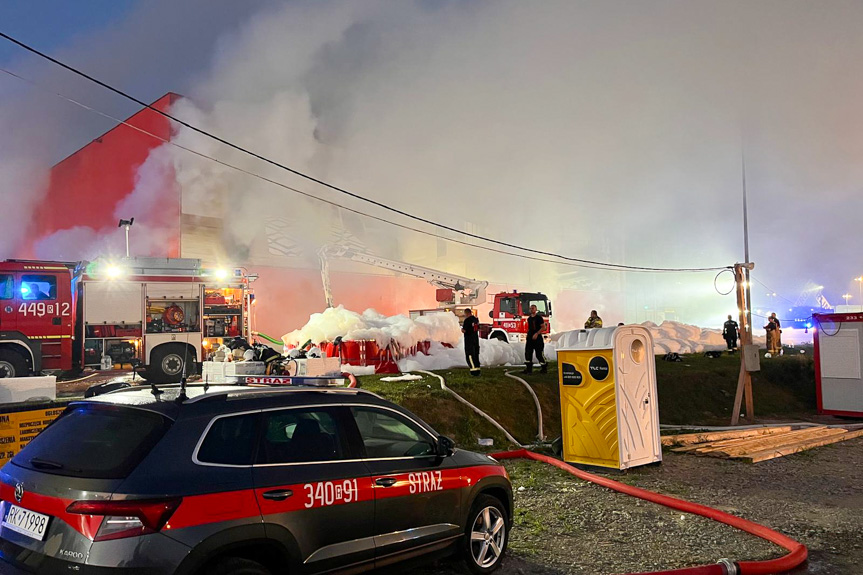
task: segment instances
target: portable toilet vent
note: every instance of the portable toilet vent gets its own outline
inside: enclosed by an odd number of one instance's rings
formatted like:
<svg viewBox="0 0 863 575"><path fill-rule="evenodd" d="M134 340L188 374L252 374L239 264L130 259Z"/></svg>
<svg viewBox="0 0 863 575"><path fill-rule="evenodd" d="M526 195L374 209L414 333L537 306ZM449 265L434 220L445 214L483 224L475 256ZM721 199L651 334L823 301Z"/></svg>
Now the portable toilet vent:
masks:
<svg viewBox="0 0 863 575"><path fill-rule="evenodd" d="M567 463L623 469L662 461L660 437L653 339L648 329L638 324L616 327L564 332L558 340L557 358L558 362L562 426L563 458Z"/></svg>

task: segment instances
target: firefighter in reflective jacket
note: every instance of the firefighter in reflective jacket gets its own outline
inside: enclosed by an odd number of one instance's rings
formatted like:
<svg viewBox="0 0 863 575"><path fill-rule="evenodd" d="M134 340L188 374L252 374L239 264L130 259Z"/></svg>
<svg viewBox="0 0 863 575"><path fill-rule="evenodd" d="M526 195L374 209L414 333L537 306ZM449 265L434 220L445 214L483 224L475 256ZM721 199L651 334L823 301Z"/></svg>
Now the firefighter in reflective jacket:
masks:
<svg viewBox="0 0 863 575"><path fill-rule="evenodd" d="M544 341L542 333L544 322L542 316L537 313L537 307L534 305L530 305L530 315L527 320L528 328L525 350L525 369L523 373L528 374L532 373L533 365L533 358L534 352L541 368L540 373L547 373L547 363L544 356Z"/></svg>
<svg viewBox="0 0 863 575"><path fill-rule="evenodd" d="M479 322L470 309L465 309L465 318L462 327L462 331L464 334L464 344L466 361L470 370L472 376L480 376L480 362L479 355L480 351L479 342Z"/></svg>

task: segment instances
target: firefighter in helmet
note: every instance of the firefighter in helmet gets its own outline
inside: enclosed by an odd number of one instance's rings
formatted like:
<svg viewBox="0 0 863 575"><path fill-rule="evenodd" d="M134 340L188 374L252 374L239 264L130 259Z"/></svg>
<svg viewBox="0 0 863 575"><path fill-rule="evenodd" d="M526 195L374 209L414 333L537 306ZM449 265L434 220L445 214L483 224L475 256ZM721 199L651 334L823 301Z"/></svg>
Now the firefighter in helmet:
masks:
<svg viewBox="0 0 863 575"><path fill-rule="evenodd" d="M589 317L585 323L585 329L602 328L603 326L602 319L598 315L597 310L592 310Z"/></svg>
<svg viewBox="0 0 863 575"><path fill-rule="evenodd" d="M544 341L542 333L544 321L541 315L537 313L537 309L536 305L530 305L530 315L527 320L528 326L527 337L525 347L525 369L523 373L528 374L532 373L533 365L533 357L534 353L540 365L540 373L547 373L547 363L544 354Z"/></svg>
<svg viewBox="0 0 863 575"><path fill-rule="evenodd" d="M480 351L479 342L479 322L470 309L464 311L465 317L462 327L462 331L464 334L464 344L466 361L470 370L471 376L479 376L481 372L479 355Z"/></svg>

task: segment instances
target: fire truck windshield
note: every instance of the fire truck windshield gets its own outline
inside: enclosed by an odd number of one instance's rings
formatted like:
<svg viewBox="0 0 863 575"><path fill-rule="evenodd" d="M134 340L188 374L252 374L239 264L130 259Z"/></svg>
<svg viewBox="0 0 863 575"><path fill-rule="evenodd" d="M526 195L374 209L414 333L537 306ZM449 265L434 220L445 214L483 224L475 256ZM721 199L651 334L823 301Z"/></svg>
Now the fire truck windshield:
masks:
<svg viewBox="0 0 863 575"><path fill-rule="evenodd" d="M522 303L522 307L523 313L528 314L531 305L536 305L538 313L546 316L550 314L551 307L546 296L541 294L533 293L522 293L520 296Z"/></svg>

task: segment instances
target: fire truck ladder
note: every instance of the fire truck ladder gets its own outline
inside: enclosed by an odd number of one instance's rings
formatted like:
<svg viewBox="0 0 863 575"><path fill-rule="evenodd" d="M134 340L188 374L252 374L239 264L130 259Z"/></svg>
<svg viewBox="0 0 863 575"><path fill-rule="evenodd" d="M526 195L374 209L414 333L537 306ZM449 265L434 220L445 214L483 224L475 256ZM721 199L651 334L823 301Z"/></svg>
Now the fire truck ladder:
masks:
<svg viewBox="0 0 863 575"><path fill-rule="evenodd" d="M456 295L454 304L472 306L486 303L486 293L488 282L450 274L429 268L379 257L367 253L356 251L350 248L333 245L327 245L318 250L321 266L322 281L327 307L333 307L333 300L330 282L328 260L335 257L362 263L407 275L424 279L437 288L452 290Z"/></svg>

